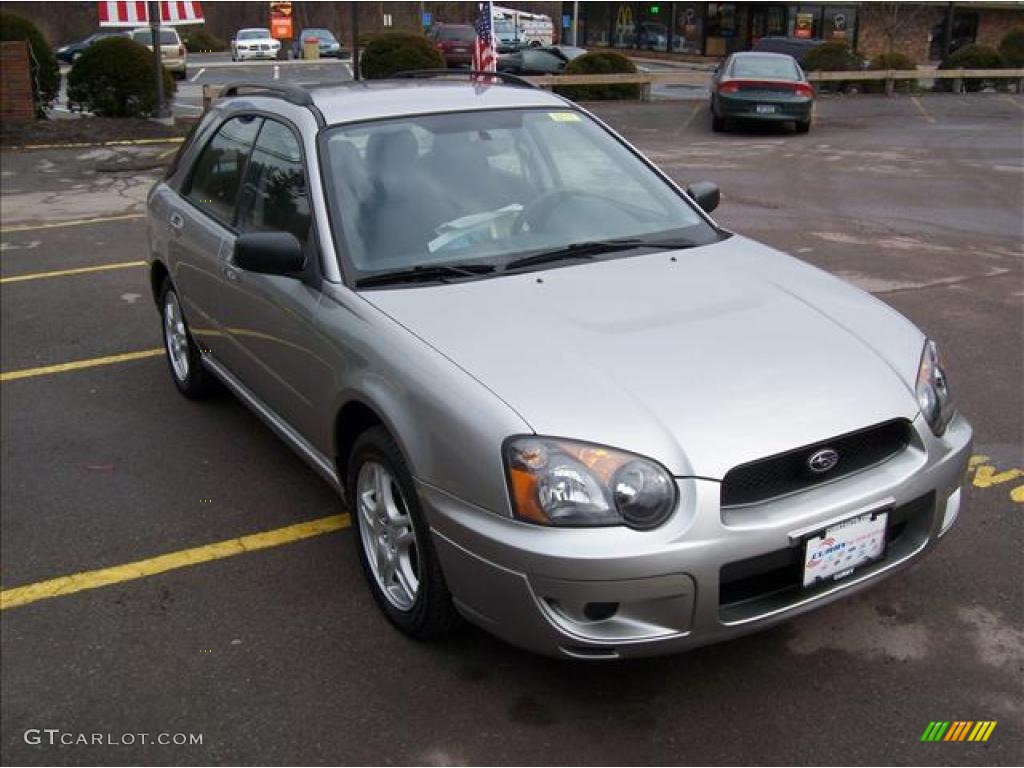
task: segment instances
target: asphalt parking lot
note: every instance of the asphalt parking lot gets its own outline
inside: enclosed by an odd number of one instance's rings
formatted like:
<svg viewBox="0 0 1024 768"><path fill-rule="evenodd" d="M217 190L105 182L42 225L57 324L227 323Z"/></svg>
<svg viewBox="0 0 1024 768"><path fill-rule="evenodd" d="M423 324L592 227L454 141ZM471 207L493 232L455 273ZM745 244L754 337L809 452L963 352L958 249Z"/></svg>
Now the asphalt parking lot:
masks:
<svg viewBox="0 0 1024 768"><path fill-rule="evenodd" d="M1 761L7 764L724 764L1021 764L1024 760L1024 342L1024 99L1007 95L821 99L810 135L765 128L713 135L705 103L602 104L595 110L682 183L712 179L724 189L719 222L859 284L915 321L941 344L962 409L976 428L976 447L960 522L928 559L871 590L760 634L678 656L623 663L577 663L534 657L470 628L446 644L421 645L394 632L375 607L363 580L342 503L310 469L230 396L196 404L177 395L159 352L159 327L144 268L144 197L174 144L3 152L0 247L0 430L2 434L0 672ZM922 732L933 720L997 721L987 743L921 743ZM125 734L201 734L201 744L126 743ZM44 729L105 737L114 744L49 744Z"/></svg>

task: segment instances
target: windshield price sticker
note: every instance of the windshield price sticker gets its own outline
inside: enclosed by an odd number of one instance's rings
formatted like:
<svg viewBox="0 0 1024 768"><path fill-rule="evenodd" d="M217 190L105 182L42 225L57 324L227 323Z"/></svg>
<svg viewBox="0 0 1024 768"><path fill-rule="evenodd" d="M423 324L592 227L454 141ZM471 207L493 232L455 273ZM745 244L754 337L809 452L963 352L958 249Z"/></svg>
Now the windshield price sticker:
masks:
<svg viewBox="0 0 1024 768"><path fill-rule="evenodd" d="M572 112L552 112L548 114L551 119L557 122L578 122L581 120L580 116Z"/></svg>

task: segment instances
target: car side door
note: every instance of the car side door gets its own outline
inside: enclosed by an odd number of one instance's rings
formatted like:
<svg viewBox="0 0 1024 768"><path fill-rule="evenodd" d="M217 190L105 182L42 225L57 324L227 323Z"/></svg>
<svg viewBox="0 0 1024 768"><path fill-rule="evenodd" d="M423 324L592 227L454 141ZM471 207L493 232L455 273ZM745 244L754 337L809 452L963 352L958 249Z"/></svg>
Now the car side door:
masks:
<svg viewBox="0 0 1024 768"><path fill-rule="evenodd" d="M287 232L298 238L306 257L303 271L287 275L261 273L240 268L231 257L226 268L227 282L221 305L225 331L233 341L231 359L224 362L250 392L307 438L314 433L319 412L316 407L317 378L331 375L315 350L313 323L321 297L317 236L312 223L307 172L300 140L293 127L268 116L261 127L243 183L238 223L240 234L263 232Z"/></svg>
<svg viewBox="0 0 1024 768"><path fill-rule="evenodd" d="M230 356L229 340L222 331L221 303L224 281L224 266L234 242L238 199L243 178L262 119L251 115L230 117L220 125L197 155L177 198L167 209L169 267L193 335L200 348L213 352L215 357Z"/></svg>

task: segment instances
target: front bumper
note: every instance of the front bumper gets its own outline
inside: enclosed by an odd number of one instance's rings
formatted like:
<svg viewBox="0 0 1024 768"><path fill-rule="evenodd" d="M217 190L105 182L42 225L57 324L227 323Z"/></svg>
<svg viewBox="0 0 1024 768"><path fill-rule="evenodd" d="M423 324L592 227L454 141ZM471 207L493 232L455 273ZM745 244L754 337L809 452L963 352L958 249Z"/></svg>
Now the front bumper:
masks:
<svg viewBox="0 0 1024 768"><path fill-rule="evenodd" d="M935 438L920 417L915 423L914 440L906 450L879 466L788 497L746 507L720 508L718 481L679 479L680 508L664 526L646 533L619 527L585 529L545 528L508 519L476 508L430 485L419 483L420 496L450 590L460 611L473 622L512 643L543 654L580 658L619 658L670 653L734 637L783 621L865 587L924 555L934 545L960 507L960 488L972 445L972 430L959 415L941 438ZM886 555L881 560L861 567L845 579L802 590L799 579L805 533L880 506L891 508Z"/></svg>
<svg viewBox="0 0 1024 768"><path fill-rule="evenodd" d="M240 61L248 59L260 59L273 60L278 57L278 49L270 49L266 50L238 50L235 57Z"/></svg>

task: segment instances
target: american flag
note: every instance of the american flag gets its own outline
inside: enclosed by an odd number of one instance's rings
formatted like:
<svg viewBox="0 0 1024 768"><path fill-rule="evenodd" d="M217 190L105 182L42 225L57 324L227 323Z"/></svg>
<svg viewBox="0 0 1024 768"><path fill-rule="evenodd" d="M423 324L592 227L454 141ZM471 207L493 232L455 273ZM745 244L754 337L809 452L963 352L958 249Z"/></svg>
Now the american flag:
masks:
<svg viewBox="0 0 1024 768"><path fill-rule="evenodd" d="M493 33L492 2L479 2L477 19L475 25L476 35L472 63L472 69L478 71L496 71L497 63L497 55Z"/></svg>

